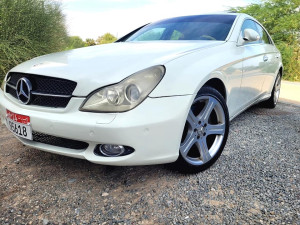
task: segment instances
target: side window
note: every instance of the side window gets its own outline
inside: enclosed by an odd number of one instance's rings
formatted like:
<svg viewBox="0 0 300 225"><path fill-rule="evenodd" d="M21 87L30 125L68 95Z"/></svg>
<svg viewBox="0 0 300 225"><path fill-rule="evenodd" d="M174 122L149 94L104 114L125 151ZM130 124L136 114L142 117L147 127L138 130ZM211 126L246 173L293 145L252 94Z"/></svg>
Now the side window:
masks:
<svg viewBox="0 0 300 225"><path fill-rule="evenodd" d="M155 28L153 29L152 29L139 36L139 37L134 40L139 41L156 40L160 40L160 39L162 36L165 30L165 28Z"/></svg>
<svg viewBox="0 0 300 225"><path fill-rule="evenodd" d="M174 30L171 36L170 40L177 40L181 39L184 35L180 32L176 30Z"/></svg>
<svg viewBox="0 0 300 225"><path fill-rule="evenodd" d="M260 42L266 44L271 44L271 42L267 33L266 32L259 24L255 23L257 27L258 31L258 32L260 36L261 37Z"/></svg>
<svg viewBox="0 0 300 225"><path fill-rule="evenodd" d="M245 20L242 26L240 37L242 39L244 34L244 30L247 29L252 29L259 33L259 32L256 25L255 26L255 22L252 20L248 20L250 19L246 20ZM247 44L256 44L261 42L259 41L254 41L256 42L244 43Z"/></svg>

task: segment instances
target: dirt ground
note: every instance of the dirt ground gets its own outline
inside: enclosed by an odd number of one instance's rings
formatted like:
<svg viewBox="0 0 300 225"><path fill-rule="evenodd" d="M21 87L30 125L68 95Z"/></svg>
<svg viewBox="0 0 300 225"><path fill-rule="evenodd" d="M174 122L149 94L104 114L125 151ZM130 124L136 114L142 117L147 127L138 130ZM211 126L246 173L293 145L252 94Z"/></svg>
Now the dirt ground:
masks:
<svg viewBox="0 0 300 225"><path fill-rule="evenodd" d="M182 175L171 170L169 166L163 165L131 167L113 167L98 165L82 160L51 154L23 146L7 129L4 125L0 126L0 224L300 224L300 107L281 103L273 110L253 107L232 121L229 138L222 156L210 169L195 175Z"/></svg>

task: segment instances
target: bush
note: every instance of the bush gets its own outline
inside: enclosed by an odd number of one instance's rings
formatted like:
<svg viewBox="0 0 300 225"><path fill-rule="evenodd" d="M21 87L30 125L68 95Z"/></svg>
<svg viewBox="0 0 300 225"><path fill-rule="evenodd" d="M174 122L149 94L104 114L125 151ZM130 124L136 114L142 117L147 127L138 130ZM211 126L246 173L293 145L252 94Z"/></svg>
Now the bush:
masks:
<svg viewBox="0 0 300 225"><path fill-rule="evenodd" d="M276 44L277 47L280 51L282 55L282 57L284 68L284 75L283 73L284 79L292 81L300 81L300 70L299 51L299 47L296 45L292 46L287 44L283 42Z"/></svg>
<svg viewBox="0 0 300 225"><path fill-rule="evenodd" d="M65 26L64 15L62 14L60 4L54 1L46 0L0 0L0 82L11 68L24 61L40 55L62 50L66 47L67 34Z"/></svg>
<svg viewBox="0 0 300 225"><path fill-rule="evenodd" d="M66 50L69 50L78 48L85 47L85 42L78 36L72 36L68 38Z"/></svg>
<svg viewBox="0 0 300 225"><path fill-rule="evenodd" d="M112 43L116 41L118 39L115 36L109 33L105 33L104 35L98 37L98 39L96 41L98 45Z"/></svg>

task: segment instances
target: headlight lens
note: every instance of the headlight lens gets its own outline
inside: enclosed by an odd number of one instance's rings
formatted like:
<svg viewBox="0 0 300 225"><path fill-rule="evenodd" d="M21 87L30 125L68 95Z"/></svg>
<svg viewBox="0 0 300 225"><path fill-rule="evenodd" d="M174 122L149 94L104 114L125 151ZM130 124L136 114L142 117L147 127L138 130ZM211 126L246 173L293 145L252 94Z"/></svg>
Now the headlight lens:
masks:
<svg viewBox="0 0 300 225"><path fill-rule="evenodd" d="M161 66L154 66L138 72L132 75L120 82L120 83L102 88L89 96L80 109L81 111L104 112L123 112L132 109L141 103L152 91L158 84L163 77L165 73L165 67Z"/></svg>

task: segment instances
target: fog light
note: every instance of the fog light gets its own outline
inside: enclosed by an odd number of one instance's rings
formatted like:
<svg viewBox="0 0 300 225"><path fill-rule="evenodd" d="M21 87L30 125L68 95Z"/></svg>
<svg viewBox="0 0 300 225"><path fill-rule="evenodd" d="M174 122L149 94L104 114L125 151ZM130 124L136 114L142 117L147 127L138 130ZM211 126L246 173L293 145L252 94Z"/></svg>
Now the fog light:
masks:
<svg viewBox="0 0 300 225"><path fill-rule="evenodd" d="M105 156L119 156L121 155L125 152L125 148L123 146L119 145L115 145L103 144L105 145L100 145L99 149L101 153Z"/></svg>
<svg viewBox="0 0 300 225"><path fill-rule="evenodd" d="M132 147L119 145L104 144L100 144L96 146L94 150L94 154L98 156L113 157L123 156L131 154L135 151Z"/></svg>

